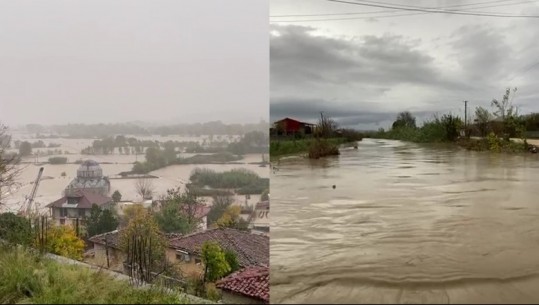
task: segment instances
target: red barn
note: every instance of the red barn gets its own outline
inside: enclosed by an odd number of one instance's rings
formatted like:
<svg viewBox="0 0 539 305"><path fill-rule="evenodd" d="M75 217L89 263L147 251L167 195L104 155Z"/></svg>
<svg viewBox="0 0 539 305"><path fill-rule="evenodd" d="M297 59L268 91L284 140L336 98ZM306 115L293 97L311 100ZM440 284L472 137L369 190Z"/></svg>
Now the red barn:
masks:
<svg viewBox="0 0 539 305"><path fill-rule="evenodd" d="M274 127L277 131L278 134L282 134L286 135L299 133L312 134L313 131L316 124L312 124L292 119L287 117L274 123Z"/></svg>

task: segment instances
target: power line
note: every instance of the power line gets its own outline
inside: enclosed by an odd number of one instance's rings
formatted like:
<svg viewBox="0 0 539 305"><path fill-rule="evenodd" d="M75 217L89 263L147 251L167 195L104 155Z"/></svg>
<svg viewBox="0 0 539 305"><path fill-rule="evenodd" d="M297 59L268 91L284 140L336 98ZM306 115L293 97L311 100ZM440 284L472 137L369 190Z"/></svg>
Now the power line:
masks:
<svg viewBox="0 0 539 305"><path fill-rule="evenodd" d="M370 3L354 2L347 1L341 0L325 0L327 1L341 3L363 6L385 8L408 11L412 11L430 13L452 14L457 15L482 16L487 17L513 18L539 18L539 15L505 15L499 14L481 13L477 13L466 11L447 10L433 9L418 8L393 6L382 4L374 4L375 2Z"/></svg>
<svg viewBox="0 0 539 305"><path fill-rule="evenodd" d="M270 18L297 17L322 17L326 16L357 15L363 15L385 13L395 13L398 11L392 10L378 10L380 11L360 12L352 12L334 13L312 14L301 14L279 15L270 15ZM495 1L490 1L477 3L473 3L457 5L453 5L442 7L431 7L409 6L404 6L407 7L427 9L444 9L456 7L476 6L477 5L496 3L511 1L515 0L497 0ZM529 3L538 2L535 0L533 1L527 1L514 3L500 4L496 5L482 6L469 8L469 10L474 10L484 8L488 8L506 6L511 6L524 4ZM489 12L477 12L480 13L491 13Z"/></svg>

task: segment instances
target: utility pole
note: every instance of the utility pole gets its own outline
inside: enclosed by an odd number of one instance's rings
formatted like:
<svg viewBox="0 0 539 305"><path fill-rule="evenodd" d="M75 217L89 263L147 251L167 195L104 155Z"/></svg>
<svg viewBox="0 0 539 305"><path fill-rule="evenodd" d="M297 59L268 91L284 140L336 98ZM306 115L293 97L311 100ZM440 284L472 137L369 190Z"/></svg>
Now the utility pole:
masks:
<svg viewBox="0 0 539 305"><path fill-rule="evenodd" d="M464 101L465 107L465 123L464 121L465 125L465 128L467 128L467 105L468 101Z"/></svg>

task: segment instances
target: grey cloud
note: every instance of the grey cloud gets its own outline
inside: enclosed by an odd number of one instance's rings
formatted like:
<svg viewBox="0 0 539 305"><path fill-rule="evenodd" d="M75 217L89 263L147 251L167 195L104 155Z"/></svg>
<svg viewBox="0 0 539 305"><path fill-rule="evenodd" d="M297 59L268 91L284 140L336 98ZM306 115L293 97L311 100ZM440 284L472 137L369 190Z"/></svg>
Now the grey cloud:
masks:
<svg viewBox="0 0 539 305"><path fill-rule="evenodd" d="M432 57L414 49L418 41L407 41L403 37L394 35L374 36L370 35L351 40L324 37L313 34L314 28L298 26L274 26L273 30L279 32L280 36L272 36L270 43L270 66L272 86L296 86L306 84L316 84L322 82L337 84L345 84L393 85L403 83L422 84L429 84L437 86L464 86L443 78L437 70Z"/></svg>

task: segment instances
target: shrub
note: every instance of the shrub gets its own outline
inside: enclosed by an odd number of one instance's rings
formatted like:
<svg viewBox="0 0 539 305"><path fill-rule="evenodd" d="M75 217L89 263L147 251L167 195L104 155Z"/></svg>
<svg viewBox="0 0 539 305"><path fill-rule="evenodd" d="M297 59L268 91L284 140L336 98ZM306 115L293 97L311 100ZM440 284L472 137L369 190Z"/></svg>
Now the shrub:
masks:
<svg viewBox="0 0 539 305"><path fill-rule="evenodd" d="M317 139L311 143L308 153L308 157L312 159L318 159L321 157L329 156L334 155L338 155L340 154L338 148L335 144L331 143L325 139Z"/></svg>
<svg viewBox="0 0 539 305"><path fill-rule="evenodd" d="M30 245L32 242L32 234L31 230L30 223L26 218L16 215L12 213L2 213L0 216L0 238L10 243L17 244L26 245Z"/></svg>

